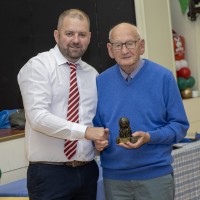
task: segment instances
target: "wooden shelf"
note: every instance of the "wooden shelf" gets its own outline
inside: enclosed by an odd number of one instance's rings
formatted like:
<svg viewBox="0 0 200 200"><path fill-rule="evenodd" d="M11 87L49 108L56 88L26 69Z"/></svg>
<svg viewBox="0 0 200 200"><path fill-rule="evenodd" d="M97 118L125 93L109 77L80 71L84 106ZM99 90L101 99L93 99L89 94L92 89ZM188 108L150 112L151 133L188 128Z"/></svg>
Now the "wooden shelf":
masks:
<svg viewBox="0 0 200 200"><path fill-rule="evenodd" d="M24 130L7 129L0 129L0 142L3 142L15 139L24 137L25 135Z"/></svg>

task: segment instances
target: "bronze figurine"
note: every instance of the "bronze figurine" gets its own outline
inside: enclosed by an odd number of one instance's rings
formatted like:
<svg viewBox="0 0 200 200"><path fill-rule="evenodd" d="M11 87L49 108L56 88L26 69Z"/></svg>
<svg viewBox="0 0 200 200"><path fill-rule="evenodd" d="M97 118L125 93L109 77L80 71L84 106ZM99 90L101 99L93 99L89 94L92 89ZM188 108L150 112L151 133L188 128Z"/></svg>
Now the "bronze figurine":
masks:
<svg viewBox="0 0 200 200"><path fill-rule="evenodd" d="M132 131L130 127L130 123L128 118L124 117L121 117L119 121L120 130L119 131L119 137L116 138L116 142L117 144L122 143L127 143L125 142L130 141L132 143L138 142L137 141L140 136L137 136L133 137L132 135Z"/></svg>

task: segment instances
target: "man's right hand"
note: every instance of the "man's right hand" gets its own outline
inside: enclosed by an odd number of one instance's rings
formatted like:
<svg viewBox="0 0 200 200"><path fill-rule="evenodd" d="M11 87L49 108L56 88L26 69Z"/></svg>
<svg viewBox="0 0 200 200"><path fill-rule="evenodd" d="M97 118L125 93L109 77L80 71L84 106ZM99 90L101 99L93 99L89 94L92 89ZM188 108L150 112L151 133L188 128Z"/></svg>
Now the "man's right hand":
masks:
<svg viewBox="0 0 200 200"><path fill-rule="evenodd" d="M85 137L86 139L95 141L96 140L107 140L108 138L108 129L105 129L101 127L88 127L86 130Z"/></svg>

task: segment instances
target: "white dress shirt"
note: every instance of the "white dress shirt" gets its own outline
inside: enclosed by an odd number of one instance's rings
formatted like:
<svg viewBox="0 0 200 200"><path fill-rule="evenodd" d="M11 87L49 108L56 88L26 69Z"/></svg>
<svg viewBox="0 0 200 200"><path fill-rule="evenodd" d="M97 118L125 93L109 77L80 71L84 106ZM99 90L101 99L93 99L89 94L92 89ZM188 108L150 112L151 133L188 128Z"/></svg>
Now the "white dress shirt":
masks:
<svg viewBox="0 0 200 200"><path fill-rule="evenodd" d="M88 161L93 159L95 155L95 151L91 141L85 139L84 137L87 126L93 126L92 121L96 111L97 98L96 79L98 72L91 66L80 59L78 62L77 73L77 82L80 95L79 120L79 124L70 122L66 120L67 113L70 82L70 68L66 63L68 62L64 56L60 52L56 44L54 48L47 52L43 52L32 58L23 66L18 75L18 80L23 100L24 107L26 115L25 138L26 144L26 153L29 161L39 161L60 162L64 162L68 161L64 153L64 147L65 139L74 140L78 139L77 153L72 160Z"/></svg>

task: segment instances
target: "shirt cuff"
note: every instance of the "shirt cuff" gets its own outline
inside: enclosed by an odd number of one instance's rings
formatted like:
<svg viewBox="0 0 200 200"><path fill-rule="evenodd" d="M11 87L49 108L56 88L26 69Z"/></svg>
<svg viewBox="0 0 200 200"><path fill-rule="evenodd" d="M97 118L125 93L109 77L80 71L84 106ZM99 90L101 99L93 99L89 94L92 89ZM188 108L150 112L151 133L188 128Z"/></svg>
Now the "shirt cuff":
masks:
<svg viewBox="0 0 200 200"><path fill-rule="evenodd" d="M77 139L84 139L85 137L85 132L87 128L87 126L85 125L74 123L72 126L71 132L72 136L72 138L76 140Z"/></svg>

